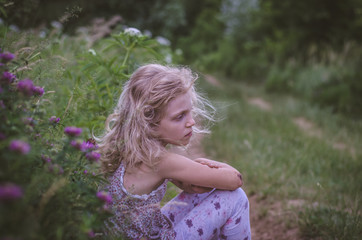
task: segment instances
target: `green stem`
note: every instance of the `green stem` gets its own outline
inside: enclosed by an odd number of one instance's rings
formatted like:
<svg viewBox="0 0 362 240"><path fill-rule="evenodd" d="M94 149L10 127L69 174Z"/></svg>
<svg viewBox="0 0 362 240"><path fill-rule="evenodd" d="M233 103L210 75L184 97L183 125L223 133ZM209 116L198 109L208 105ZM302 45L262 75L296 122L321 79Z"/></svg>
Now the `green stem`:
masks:
<svg viewBox="0 0 362 240"><path fill-rule="evenodd" d="M134 47L135 46L135 42L133 42L131 46L128 48L127 49L126 55L122 64L122 67L125 66L127 61L128 61L129 55L131 51Z"/></svg>

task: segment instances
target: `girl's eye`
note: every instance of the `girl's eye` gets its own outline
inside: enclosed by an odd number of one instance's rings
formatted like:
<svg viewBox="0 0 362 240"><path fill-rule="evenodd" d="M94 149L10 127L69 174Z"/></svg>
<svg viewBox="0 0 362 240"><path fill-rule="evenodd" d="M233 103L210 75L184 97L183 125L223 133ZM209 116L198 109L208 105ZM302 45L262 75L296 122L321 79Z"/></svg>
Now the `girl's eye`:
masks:
<svg viewBox="0 0 362 240"><path fill-rule="evenodd" d="M181 120L184 116L186 114L183 113L179 115L174 119L178 120Z"/></svg>

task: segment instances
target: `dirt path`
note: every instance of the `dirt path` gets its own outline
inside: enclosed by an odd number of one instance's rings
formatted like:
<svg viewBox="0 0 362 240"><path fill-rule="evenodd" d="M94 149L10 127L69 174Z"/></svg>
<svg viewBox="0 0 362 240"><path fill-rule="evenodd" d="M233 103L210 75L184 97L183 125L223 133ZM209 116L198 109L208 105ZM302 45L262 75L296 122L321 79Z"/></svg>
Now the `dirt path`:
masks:
<svg viewBox="0 0 362 240"><path fill-rule="evenodd" d="M355 160L356 156L356 152L354 148L343 142L334 142L323 136L323 132L320 128L316 126L316 124L309 120L304 117L298 117L293 119L292 118L293 123L305 134L311 137L315 137L321 139L325 141L335 149L339 150L340 151L347 151Z"/></svg>
<svg viewBox="0 0 362 240"><path fill-rule="evenodd" d="M286 204L286 206L280 202L271 202L264 199L261 200L257 195L249 196L250 208L250 216L252 236L252 240L297 240L301 239L298 235L298 228L296 224L295 213L291 208L299 207L302 203L295 201L291 201ZM201 145L202 137L194 140L187 152L193 158L201 157L205 156ZM248 98L248 103L264 111L272 111L273 109L271 104L260 98ZM210 75L205 75L205 80L216 87L222 87L222 85L217 79ZM248 193L248 186L245 186L244 190Z"/></svg>

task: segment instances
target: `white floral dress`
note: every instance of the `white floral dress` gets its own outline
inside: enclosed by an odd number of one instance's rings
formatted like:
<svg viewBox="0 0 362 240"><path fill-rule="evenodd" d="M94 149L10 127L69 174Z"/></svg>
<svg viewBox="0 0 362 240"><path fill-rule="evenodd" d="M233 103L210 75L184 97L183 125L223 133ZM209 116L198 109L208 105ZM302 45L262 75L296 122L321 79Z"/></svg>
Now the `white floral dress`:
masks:
<svg viewBox="0 0 362 240"><path fill-rule="evenodd" d="M123 182L125 170L124 166L122 163L117 170L109 179L110 184L106 187L113 199L112 208L114 215L107 220L106 225L106 231L108 235L115 236L121 236L132 239L139 239L143 238L150 239L155 239L168 240L175 239L175 234L172 223L166 216L161 213L160 203L165 194L167 187L167 179L156 189L149 194L139 195L135 195L128 192L124 186Z"/></svg>

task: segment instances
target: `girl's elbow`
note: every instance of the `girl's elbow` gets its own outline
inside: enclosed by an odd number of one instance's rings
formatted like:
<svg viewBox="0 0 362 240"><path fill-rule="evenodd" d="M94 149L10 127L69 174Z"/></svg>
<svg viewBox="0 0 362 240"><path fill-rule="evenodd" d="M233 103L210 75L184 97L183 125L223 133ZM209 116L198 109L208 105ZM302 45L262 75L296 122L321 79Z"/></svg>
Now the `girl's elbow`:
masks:
<svg viewBox="0 0 362 240"><path fill-rule="evenodd" d="M243 184L241 180L233 179L232 181L225 185L219 187L215 187L217 188L227 190L233 191L241 187Z"/></svg>
<svg viewBox="0 0 362 240"><path fill-rule="evenodd" d="M234 190L241 187L243 185L243 181L242 176L240 173L236 173L235 182L235 188Z"/></svg>

